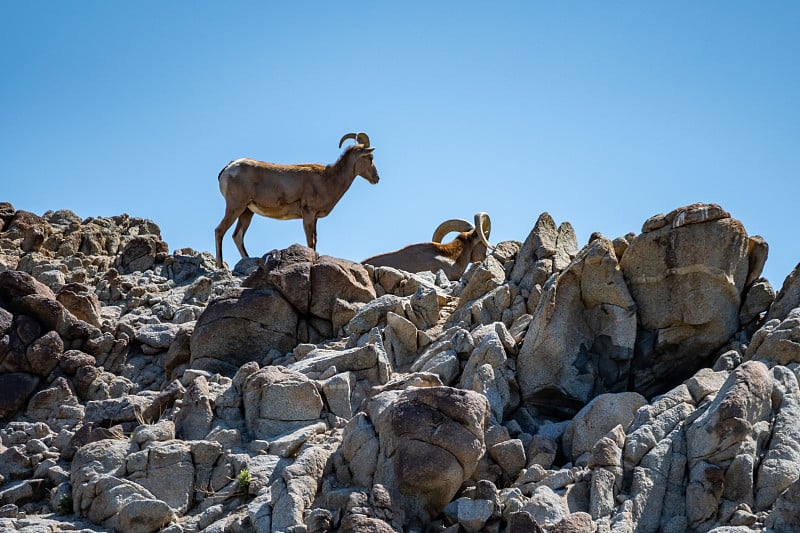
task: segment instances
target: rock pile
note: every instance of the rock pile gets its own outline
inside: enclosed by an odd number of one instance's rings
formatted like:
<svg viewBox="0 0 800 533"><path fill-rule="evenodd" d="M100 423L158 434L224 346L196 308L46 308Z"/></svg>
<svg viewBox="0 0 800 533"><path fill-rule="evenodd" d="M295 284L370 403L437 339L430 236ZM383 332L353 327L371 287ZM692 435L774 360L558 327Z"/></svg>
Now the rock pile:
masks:
<svg viewBox="0 0 800 533"><path fill-rule="evenodd" d="M761 273L768 247L716 204L694 204L646 220L640 233L609 239L597 233L580 249L572 227L541 214L524 242L505 242L455 283L441 273L412 274L320 255L299 245L240 262L233 272L216 269L209 253L183 249L170 253L155 223L127 216L81 220L68 210L35 215L0 203L0 529L12 531L225 532L423 531L474 532L725 532L800 531L800 273L790 273L777 296Z"/></svg>

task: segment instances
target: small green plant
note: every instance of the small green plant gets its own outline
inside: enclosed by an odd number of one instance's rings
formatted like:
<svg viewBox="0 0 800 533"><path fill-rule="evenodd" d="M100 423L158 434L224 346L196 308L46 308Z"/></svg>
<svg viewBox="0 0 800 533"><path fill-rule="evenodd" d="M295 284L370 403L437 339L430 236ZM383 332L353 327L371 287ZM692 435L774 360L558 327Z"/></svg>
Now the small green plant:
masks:
<svg viewBox="0 0 800 533"><path fill-rule="evenodd" d="M68 493L61 496L58 502L58 509L61 514L65 515L72 514L73 510L73 499L71 493Z"/></svg>
<svg viewBox="0 0 800 533"><path fill-rule="evenodd" d="M252 477L250 473L248 468L244 467L239 472L237 476L237 480L239 491L244 494L247 494L250 485L252 481Z"/></svg>

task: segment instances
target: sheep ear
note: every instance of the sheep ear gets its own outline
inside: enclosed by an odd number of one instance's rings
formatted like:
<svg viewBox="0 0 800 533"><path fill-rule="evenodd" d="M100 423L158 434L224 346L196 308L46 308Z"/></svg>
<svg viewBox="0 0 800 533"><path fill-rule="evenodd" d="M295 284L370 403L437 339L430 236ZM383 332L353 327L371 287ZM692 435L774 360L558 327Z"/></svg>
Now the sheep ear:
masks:
<svg viewBox="0 0 800 533"><path fill-rule="evenodd" d="M375 147L366 147L362 149L362 153L363 152L362 156L371 155L372 153L375 149Z"/></svg>

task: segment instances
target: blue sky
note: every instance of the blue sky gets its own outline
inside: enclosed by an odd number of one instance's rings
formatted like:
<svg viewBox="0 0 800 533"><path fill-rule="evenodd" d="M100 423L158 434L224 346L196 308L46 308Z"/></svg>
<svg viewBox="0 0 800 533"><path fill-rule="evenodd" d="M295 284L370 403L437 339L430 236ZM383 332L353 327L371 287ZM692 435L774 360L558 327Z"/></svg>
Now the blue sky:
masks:
<svg viewBox="0 0 800 533"><path fill-rule="evenodd" d="M365 130L371 137L382 182L374 186L358 178L330 215L318 222L318 252L356 260L428 239L439 222L487 210L493 221L492 241L525 239L542 211L573 225L582 246L594 230L612 238L640 230L647 217L695 202L718 203L771 245L765 274L777 290L800 259L795 220L800 160L800 2L367 2L105 2L0 2L0 200L36 213L69 208L82 217L127 214L155 220L171 250L185 247L214 251L213 231L225 208L217 184L217 174L228 161L242 156L281 163L332 162L339 156L338 140L345 132ZM255 218L245 239L253 256L305 240L301 222ZM225 236L225 259L232 265L239 259L229 234Z"/></svg>

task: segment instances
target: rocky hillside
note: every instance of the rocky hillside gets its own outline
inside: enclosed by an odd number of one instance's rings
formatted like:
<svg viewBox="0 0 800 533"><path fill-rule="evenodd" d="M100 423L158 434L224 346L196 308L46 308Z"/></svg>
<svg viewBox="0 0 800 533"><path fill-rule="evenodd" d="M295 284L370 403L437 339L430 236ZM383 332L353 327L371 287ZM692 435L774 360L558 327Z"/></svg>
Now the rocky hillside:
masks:
<svg viewBox="0 0 800 533"><path fill-rule="evenodd" d="M557 224L544 212L522 242L504 242L456 283L439 273L414 274L322 256L300 245L239 263L233 271L215 269L211 255L184 248L171 253L155 223L127 216L81 219L68 210L38 215L0 203L0 529L4 531L231 532L654 532L800 531L800 273L791 272L778 293L760 276L768 246L717 205L695 204L645 220L641 233L610 239L597 233L580 249L570 223Z"/></svg>

